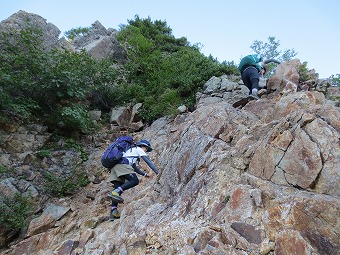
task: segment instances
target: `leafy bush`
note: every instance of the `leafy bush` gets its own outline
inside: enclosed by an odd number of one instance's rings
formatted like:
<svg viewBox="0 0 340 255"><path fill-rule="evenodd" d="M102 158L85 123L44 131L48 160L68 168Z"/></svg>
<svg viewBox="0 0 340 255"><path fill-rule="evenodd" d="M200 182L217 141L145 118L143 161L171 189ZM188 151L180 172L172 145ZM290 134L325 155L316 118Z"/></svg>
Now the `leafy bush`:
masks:
<svg viewBox="0 0 340 255"><path fill-rule="evenodd" d="M73 139L70 138L66 140L65 147L70 148L72 148L79 152L80 152L80 158L81 158L83 162L87 160L88 160L88 154L85 150L84 148L80 143Z"/></svg>
<svg viewBox="0 0 340 255"><path fill-rule="evenodd" d="M0 110L11 112L27 119L34 118L39 118L49 126L53 130L57 129L68 133L73 130L81 130L82 132L89 133L93 132L95 126L86 113L88 105L87 98L95 87L105 85L110 81L114 80L116 74L113 70L112 65L104 61L98 62L90 56L84 51L78 53L65 50L56 50L46 51L43 46L41 33L35 30L27 29L14 34L1 34L0 59L0 89L2 93L0 95Z"/></svg>
<svg viewBox="0 0 340 255"><path fill-rule="evenodd" d="M0 49L0 85L1 83L0 105L1 109L24 115L24 117L29 117L32 111L39 109L39 104L33 99L31 99L31 94L35 89L39 74L43 69L41 62L45 62L44 56L40 54L41 50L37 48L38 39L42 34L38 31L34 31L29 29L16 34L1 34L0 40L1 44ZM15 40L11 40L12 36L14 36Z"/></svg>
<svg viewBox="0 0 340 255"><path fill-rule="evenodd" d="M4 166L1 164L0 165L0 174L9 172L8 168Z"/></svg>
<svg viewBox="0 0 340 255"><path fill-rule="evenodd" d="M70 107L63 107L60 112L61 116L60 117L61 121L59 123L60 126L72 127L82 131L86 133L86 132L91 130L94 126L93 122L89 116L85 106L81 105L74 105Z"/></svg>
<svg viewBox="0 0 340 255"><path fill-rule="evenodd" d="M303 82L309 80L311 78L308 72L307 66L307 62L303 62L299 67L298 74L299 72L299 82Z"/></svg>
<svg viewBox="0 0 340 255"><path fill-rule="evenodd" d="M119 84L115 91L120 97L117 101L118 105L128 101L143 103L142 116L146 121L152 121L162 116L170 114L175 112L177 107L185 103L189 108L194 107L196 94L202 87L205 82L212 76L219 76L223 74L237 74L237 67L232 63L220 63L211 57L204 56L200 51L197 45L191 46L184 37L177 39L172 35L172 31L164 21L156 21L152 22L150 18L146 19L140 19L137 15L134 20L129 20L129 25L124 27L120 32L118 40L129 49L128 54L130 61L125 67L127 71L127 82Z"/></svg>
<svg viewBox="0 0 340 255"><path fill-rule="evenodd" d="M42 150L38 152L37 155L39 158L46 158L51 156L51 151L49 150Z"/></svg>
<svg viewBox="0 0 340 255"><path fill-rule="evenodd" d="M57 150L72 149L80 153L80 158L83 162L87 161L89 156L85 148L80 142L75 139L70 137L66 138L65 138L59 134L55 133L53 133L49 140L49 142L44 145L44 149L39 152L38 152L37 156L41 158L48 157L52 156L51 155L51 151L53 150Z"/></svg>
<svg viewBox="0 0 340 255"><path fill-rule="evenodd" d="M73 194L76 191L81 187L87 186L86 185L90 182L85 174L81 172L76 171L66 177L59 177L48 172L45 172L44 176L45 182L45 189L52 195L58 197L62 197Z"/></svg>
<svg viewBox="0 0 340 255"><path fill-rule="evenodd" d="M6 229L13 230L19 230L26 225L25 220L27 216L31 214L32 206L29 198L21 195L22 194L17 193L12 197L4 197L3 201L0 201L0 226L2 226Z"/></svg>

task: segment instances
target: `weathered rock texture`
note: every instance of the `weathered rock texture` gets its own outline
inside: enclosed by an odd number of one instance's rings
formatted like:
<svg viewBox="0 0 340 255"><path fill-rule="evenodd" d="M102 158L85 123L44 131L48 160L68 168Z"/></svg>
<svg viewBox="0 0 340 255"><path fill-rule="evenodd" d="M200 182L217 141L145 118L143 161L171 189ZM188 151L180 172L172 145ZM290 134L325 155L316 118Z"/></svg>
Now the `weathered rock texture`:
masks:
<svg viewBox="0 0 340 255"><path fill-rule="evenodd" d="M51 23L49 23L43 18L41 16L23 11L19 11L8 18L0 22L0 32L16 32L28 28L37 29L41 31L44 36L43 40L43 44L46 50L50 50L55 47L67 46L65 39L59 40L58 38L61 32L58 27Z"/></svg>
<svg viewBox="0 0 340 255"><path fill-rule="evenodd" d="M45 212L30 223L25 239L1 254L198 254L339 254L339 208L340 116L338 109L325 103L323 94L316 92L299 92L251 102L242 109L235 109L225 100L211 103L208 96L199 98L195 112L178 115L175 119L161 118L137 136L151 140L154 150L151 156L161 170L160 175L151 179L141 179L140 185L123 193L125 204L120 207L121 219L113 222L107 221L110 203L106 196L111 186L104 181L98 184L92 184L72 198L54 202L66 211L71 210L59 219ZM84 166L86 171L100 171L100 157L104 146L93 151L89 162Z"/></svg>
<svg viewBox="0 0 340 255"><path fill-rule="evenodd" d="M14 33L29 28L40 30L43 36L43 45L47 52L48 51L54 48L62 48L74 51L86 50L93 58L100 60L100 59L109 58L115 59L118 64L123 64L127 62L126 51L119 43L116 38L117 31L111 28L107 30L99 21L95 21L91 26L88 33L84 35L76 37L73 41L68 41L63 37L59 38L61 31L54 24L47 22L47 20L38 15L32 13L28 13L24 11L19 11L8 18L0 22L0 32L10 32Z"/></svg>

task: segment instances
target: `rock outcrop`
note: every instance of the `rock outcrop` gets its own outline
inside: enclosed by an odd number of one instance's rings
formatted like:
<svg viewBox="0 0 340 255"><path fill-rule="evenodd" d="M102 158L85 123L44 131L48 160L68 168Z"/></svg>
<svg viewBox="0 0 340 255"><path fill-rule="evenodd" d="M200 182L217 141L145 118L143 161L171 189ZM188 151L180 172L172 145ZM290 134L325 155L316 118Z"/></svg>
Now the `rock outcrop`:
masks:
<svg viewBox="0 0 340 255"><path fill-rule="evenodd" d="M209 92L198 95L197 109L190 113L179 114L174 120L166 117L156 121L148 128L137 134L136 139L145 138L152 142L155 151L150 155L162 172L152 179L141 179L140 185L123 193L125 204L120 207L121 219L111 222L107 221L111 202L105 196L112 186L105 181L91 184L72 198L52 201L66 212L57 217L45 212L29 224L26 238L0 254L19 254L23 252L35 254L247 254L337 254L339 249L339 207L340 117L339 109L327 103L323 94L315 91L295 92L283 96L275 95L251 102L241 109L233 108L227 97L232 91L225 90L225 98L213 96ZM89 160L83 165L86 172L101 173L100 157L104 147L93 149ZM108 174L103 171L103 179Z"/></svg>
<svg viewBox="0 0 340 255"><path fill-rule="evenodd" d="M125 49L119 43L117 39L116 40L117 31L113 29L106 29L99 21L95 21L92 25L88 33L84 35L80 35L75 38L70 44L78 51L84 49L93 57L98 60L100 60L108 57L116 60L118 64L123 64L127 62L127 58Z"/></svg>
<svg viewBox="0 0 340 255"><path fill-rule="evenodd" d="M63 37L59 38L61 31L53 24L48 22L40 16L32 13L28 13L21 10L8 18L0 22L0 32L17 32L29 28L38 30L42 33L43 37L42 39L44 48L47 52L54 48L63 48L72 51L86 50L93 58L100 60L106 58L114 59L119 64L123 64L127 62L126 51L119 43L116 38L117 31L111 28L107 29L98 21L93 22L87 34L77 36L73 41L68 41Z"/></svg>
<svg viewBox="0 0 340 255"><path fill-rule="evenodd" d="M56 47L63 47L68 45L64 39L59 40L59 36L61 32L58 27L51 23L48 23L45 19L38 15L26 12L22 10L12 15L8 18L0 22L0 32L9 32L14 33L28 28L40 30L43 36L43 44L44 48L48 51Z"/></svg>

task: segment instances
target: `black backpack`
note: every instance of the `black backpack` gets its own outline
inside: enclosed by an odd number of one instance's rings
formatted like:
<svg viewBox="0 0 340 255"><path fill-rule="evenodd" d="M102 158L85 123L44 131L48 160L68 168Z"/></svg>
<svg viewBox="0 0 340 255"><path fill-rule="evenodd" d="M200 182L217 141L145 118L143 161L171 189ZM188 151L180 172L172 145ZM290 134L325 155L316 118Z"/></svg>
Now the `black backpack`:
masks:
<svg viewBox="0 0 340 255"><path fill-rule="evenodd" d="M133 146L133 138L130 136L122 136L118 138L117 139L117 140L109 145L102 156L101 162L104 167L109 169L113 168L116 164L123 163L128 163L126 158L123 157L123 153L129 149Z"/></svg>

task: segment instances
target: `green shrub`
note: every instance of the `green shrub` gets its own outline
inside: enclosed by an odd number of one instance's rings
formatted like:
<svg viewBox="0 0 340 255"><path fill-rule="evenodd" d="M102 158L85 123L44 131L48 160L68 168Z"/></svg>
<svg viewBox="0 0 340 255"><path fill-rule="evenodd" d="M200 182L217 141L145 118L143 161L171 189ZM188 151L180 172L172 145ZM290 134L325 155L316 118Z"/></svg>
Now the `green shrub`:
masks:
<svg viewBox="0 0 340 255"><path fill-rule="evenodd" d="M137 15L134 20L129 20L129 25L122 28L121 32L119 33L118 40L128 48L129 63L125 65L127 76L127 82L122 82L115 91L119 96L116 100L117 104L123 104L126 102L139 102L143 103L143 108L140 113L145 121L151 122L158 118L175 112L178 106L184 104L190 108L194 107L196 92L202 89L203 84L212 76L219 76L225 74L238 74L237 67L232 63L228 62L220 63L215 59L210 56L206 57L200 51L198 44L192 46L187 42L186 38L176 38L172 35L172 31L164 21L151 21L151 19L140 19Z"/></svg>
<svg viewBox="0 0 340 255"><path fill-rule="evenodd" d="M42 150L38 152L37 155L39 158L46 158L51 156L51 151L49 150Z"/></svg>
<svg viewBox="0 0 340 255"><path fill-rule="evenodd" d="M84 173L76 171L68 176L69 177L59 177L48 172L45 172L44 177L45 181L45 185L44 185L47 192L49 192L52 196L61 197L67 196L72 194L80 188L86 186L89 182L88 178L87 177Z"/></svg>
<svg viewBox="0 0 340 255"><path fill-rule="evenodd" d="M303 82L309 80L310 78L310 76L308 72L307 66L307 62L303 62L302 65L299 66L299 70L298 71L299 75L300 79L299 77L299 82Z"/></svg>
<svg viewBox="0 0 340 255"><path fill-rule="evenodd" d="M85 133L89 133L94 130L95 125L91 118L90 117L86 108L86 106L80 105L74 105L70 107L63 107L61 110L60 114L60 118L58 124L63 129L80 130Z"/></svg>
<svg viewBox="0 0 340 255"><path fill-rule="evenodd" d="M44 145L44 149L39 152L38 152L37 156L40 157L48 157L51 155L51 151L58 150L72 149L75 151L80 153L80 157L82 161L83 162L87 160L89 156L83 144L79 142L76 138L69 137L65 137L61 134L54 132L51 136L48 142Z"/></svg>
<svg viewBox="0 0 340 255"><path fill-rule="evenodd" d="M32 205L30 199L17 193L12 197L4 197L4 201L0 201L0 225L6 229L13 230L19 230L26 225L25 219L31 214L32 210Z"/></svg>
<svg viewBox="0 0 340 255"><path fill-rule="evenodd" d="M16 174L14 173L16 173L14 168L9 168L1 164L0 165L0 174L10 174L11 176Z"/></svg>
<svg viewBox="0 0 340 255"><path fill-rule="evenodd" d="M65 147L69 148L73 148L75 150L80 153L80 158L81 158L83 162L87 160L88 160L88 154L84 148L82 144L81 144L75 140L71 138L67 138L65 143Z"/></svg>
<svg viewBox="0 0 340 255"><path fill-rule="evenodd" d="M9 171L8 168L0 164L0 174L5 173L7 173Z"/></svg>
<svg viewBox="0 0 340 255"><path fill-rule="evenodd" d="M27 119L34 118L38 118L47 125L52 130L58 130L67 134L73 131L78 131L89 133L95 131L94 126L90 119L86 113L89 104L87 99L96 86L102 86L106 85L114 80L116 73L110 62L104 61L97 61L84 51L78 52L72 52L65 50L59 50L55 49L48 51L43 48L41 32L33 29L27 29L17 33L12 33L2 34L0 40L1 44L0 51L0 110L13 113Z"/></svg>

